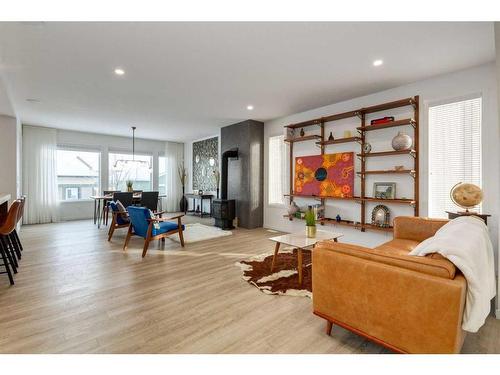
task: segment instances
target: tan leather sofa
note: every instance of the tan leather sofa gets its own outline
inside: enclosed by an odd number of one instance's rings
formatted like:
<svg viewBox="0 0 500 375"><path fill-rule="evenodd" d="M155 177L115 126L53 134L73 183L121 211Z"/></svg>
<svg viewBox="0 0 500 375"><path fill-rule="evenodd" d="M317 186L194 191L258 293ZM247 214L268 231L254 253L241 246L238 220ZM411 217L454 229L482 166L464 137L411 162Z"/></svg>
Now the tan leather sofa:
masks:
<svg viewBox="0 0 500 375"><path fill-rule="evenodd" d="M418 243L432 236L447 220L412 217L396 217L394 221L394 239L373 249L348 244L329 242L318 243L313 253L313 274L312 281L314 313L327 320L327 334L331 332L332 324L336 324L398 352L407 353L460 353L464 338L464 333L461 328L466 292L466 282L463 276L452 263L438 254L422 257L411 256L407 255Z"/></svg>

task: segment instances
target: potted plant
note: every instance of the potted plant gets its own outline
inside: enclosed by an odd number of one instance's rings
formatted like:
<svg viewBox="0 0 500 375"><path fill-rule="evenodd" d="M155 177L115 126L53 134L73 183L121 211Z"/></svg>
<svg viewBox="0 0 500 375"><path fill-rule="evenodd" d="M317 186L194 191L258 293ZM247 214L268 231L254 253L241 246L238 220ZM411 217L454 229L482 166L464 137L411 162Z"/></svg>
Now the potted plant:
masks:
<svg viewBox="0 0 500 375"><path fill-rule="evenodd" d="M307 212L305 213L306 229L306 233L308 238L314 238L316 235L316 218L311 206L309 206Z"/></svg>
<svg viewBox="0 0 500 375"><path fill-rule="evenodd" d="M182 197L180 201L180 211L182 212L186 212L188 207L188 203L186 198L185 197L185 184L187 180L187 170L184 165L182 163L178 165L178 174L182 187Z"/></svg>
<svg viewBox="0 0 500 375"><path fill-rule="evenodd" d="M126 183L127 191L129 192L133 192L133 181L131 180L127 180Z"/></svg>

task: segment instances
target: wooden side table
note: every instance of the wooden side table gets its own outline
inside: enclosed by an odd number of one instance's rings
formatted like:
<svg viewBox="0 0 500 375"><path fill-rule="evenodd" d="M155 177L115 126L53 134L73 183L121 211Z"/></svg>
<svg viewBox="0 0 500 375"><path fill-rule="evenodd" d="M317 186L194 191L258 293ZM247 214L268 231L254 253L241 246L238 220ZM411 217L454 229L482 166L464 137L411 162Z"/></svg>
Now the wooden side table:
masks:
<svg viewBox="0 0 500 375"><path fill-rule="evenodd" d="M473 212L454 212L446 211L450 220L462 216L475 216L481 218L485 223L487 226L487 218L491 216L492 215L486 214L481 214Z"/></svg>

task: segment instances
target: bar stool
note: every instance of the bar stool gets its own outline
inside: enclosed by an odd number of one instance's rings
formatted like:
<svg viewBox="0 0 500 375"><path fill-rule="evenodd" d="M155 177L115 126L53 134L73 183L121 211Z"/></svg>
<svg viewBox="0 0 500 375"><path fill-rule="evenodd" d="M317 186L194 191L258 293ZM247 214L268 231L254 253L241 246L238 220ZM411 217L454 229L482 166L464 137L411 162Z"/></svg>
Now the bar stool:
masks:
<svg viewBox="0 0 500 375"><path fill-rule="evenodd" d="M18 221L19 213L22 203L21 199L14 201L9 209L7 216L5 220L0 227L0 256L2 257L4 268L5 266L6 271L1 273L7 273L9 278L10 284L14 285L12 273L16 274L18 265L16 257L15 245L10 240L9 235L13 232Z"/></svg>

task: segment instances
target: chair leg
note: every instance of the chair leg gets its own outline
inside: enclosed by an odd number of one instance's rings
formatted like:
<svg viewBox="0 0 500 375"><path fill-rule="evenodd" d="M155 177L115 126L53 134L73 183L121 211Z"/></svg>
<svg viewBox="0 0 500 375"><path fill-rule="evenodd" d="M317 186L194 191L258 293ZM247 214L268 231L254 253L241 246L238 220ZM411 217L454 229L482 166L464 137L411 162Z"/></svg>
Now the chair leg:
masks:
<svg viewBox="0 0 500 375"><path fill-rule="evenodd" d="M17 262L14 262L11 252L7 243L5 240L4 236L0 236L0 240L2 244L2 246L11 266L14 273L15 275L17 272Z"/></svg>
<svg viewBox="0 0 500 375"><path fill-rule="evenodd" d="M18 234L16 229L15 231L14 229L13 233L16 240L19 246L21 253L24 250Z"/></svg>
<svg viewBox="0 0 500 375"><path fill-rule="evenodd" d="M182 226L179 230L179 236L181 247L184 247L184 240Z"/></svg>
<svg viewBox="0 0 500 375"><path fill-rule="evenodd" d="M129 227L125 241L123 248L123 250L126 250L128 246L129 241L132 234L132 224L130 224Z"/></svg>
<svg viewBox="0 0 500 375"><path fill-rule="evenodd" d="M8 236L8 240L10 241L12 247L16 254L18 259L20 260L22 255L21 252L21 251L17 242L14 235L14 232L13 232Z"/></svg>
<svg viewBox="0 0 500 375"><path fill-rule="evenodd" d="M111 239L113 235L115 228L115 226L113 225L111 225L108 232L108 241L111 241Z"/></svg>
<svg viewBox="0 0 500 375"><path fill-rule="evenodd" d="M10 285L14 285L14 281L11 270L10 269L8 261L4 250L3 243L0 243L0 254L4 263L5 268L9 278L10 284Z"/></svg>
<svg viewBox="0 0 500 375"><path fill-rule="evenodd" d="M145 240L145 241L142 254L142 258L144 258L147 252L149 245L149 241L150 243L149 235Z"/></svg>

